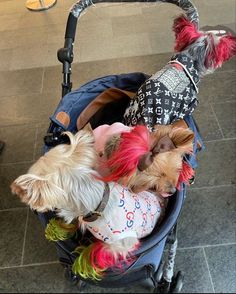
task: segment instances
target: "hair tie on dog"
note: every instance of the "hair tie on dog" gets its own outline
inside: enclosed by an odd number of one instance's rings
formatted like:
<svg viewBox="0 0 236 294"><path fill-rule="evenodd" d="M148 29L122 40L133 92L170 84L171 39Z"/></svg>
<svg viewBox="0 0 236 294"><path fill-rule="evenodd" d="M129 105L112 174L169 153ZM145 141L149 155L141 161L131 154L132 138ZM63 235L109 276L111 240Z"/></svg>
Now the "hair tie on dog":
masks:
<svg viewBox="0 0 236 294"><path fill-rule="evenodd" d="M140 157L138 164L138 166L137 166L140 171L143 171L149 167L152 163L154 159L153 157L153 153L151 151L147 153L146 153Z"/></svg>
<svg viewBox="0 0 236 294"><path fill-rule="evenodd" d="M152 151L153 155L155 155L159 153L167 152L171 150L176 148L173 142L170 138L170 137L166 135L166 136L163 137L159 140L158 141L154 146L151 151Z"/></svg>
<svg viewBox="0 0 236 294"><path fill-rule="evenodd" d="M168 136L164 136L159 140L158 141L150 151L142 155L140 158L137 166L140 171L144 171L146 169L153 163L154 157L156 155L160 153L168 152L169 151L176 148L176 147L173 142Z"/></svg>

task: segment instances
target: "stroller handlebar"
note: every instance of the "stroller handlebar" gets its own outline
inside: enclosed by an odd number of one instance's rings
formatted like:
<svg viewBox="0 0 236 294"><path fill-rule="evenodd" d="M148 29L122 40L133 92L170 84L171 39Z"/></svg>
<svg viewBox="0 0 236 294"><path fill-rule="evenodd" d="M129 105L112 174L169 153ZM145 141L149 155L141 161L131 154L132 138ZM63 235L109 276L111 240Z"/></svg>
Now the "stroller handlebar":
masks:
<svg viewBox="0 0 236 294"><path fill-rule="evenodd" d="M196 8L193 3L189 0L80 0L75 3L71 9L71 14L78 19L83 11L90 6L94 4L101 3L146 3L151 2L149 3L159 2L168 3L176 5L180 7L186 14L188 18L198 26L199 20L199 16Z"/></svg>
<svg viewBox="0 0 236 294"><path fill-rule="evenodd" d="M63 85L62 98L66 93L70 92L72 86L70 80L70 75L69 77L71 71L70 66L73 60L73 46L76 32L77 22L80 16L86 9L92 5L99 3L157 3L159 2L164 3L168 3L173 4L179 7L184 11L191 22L195 23L196 27L199 28L199 17L197 9L194 5L190 0L78 0L72 7L69 14L66 27L64 48L58 49L58 59L63 65L63 70L64 78Z"/></svg>
<svg viewBox="0 0 236 294"><path fill-rule="evenodd" d="M78 0L72 7L69 14L66 27L64 47L59 49L57 53L58 60L63 64L63 68L62 97L63 97L72 90L72 84L70 79L71 71L71 65L73 61L73 50L74 42L76 31L77 23L78 19L85 10L92 5L99 3L108 3L112 4L117 3L159 3L157 2L174 4L182 9L190 20L192 22L199 28L199 17L198 12L196 8L193 3L189 0ZM46 146L51 146L59 143L59 139L58 134L61 134L61 127L51 123L49 128L48 133L50 133L45 140Z"/></svg>

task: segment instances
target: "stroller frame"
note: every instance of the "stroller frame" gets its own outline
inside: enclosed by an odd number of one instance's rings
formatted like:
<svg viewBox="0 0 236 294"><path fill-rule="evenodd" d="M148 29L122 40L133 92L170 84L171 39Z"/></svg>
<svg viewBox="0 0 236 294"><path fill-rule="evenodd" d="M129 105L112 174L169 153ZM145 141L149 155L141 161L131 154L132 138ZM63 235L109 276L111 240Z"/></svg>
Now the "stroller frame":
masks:
<svg viewBox="0 0 236 294"><path fill-rule="evenodd" d="M76 256L74 255L73 251L76 245L74 240L62 241L56 242L56 246L60 263L64 267L66 279L80 288L86 283L93 284L104 287L120 287L138 281L143 280L145 285L154 289L154 293L179 293L183 284L183 273L180 271L174 276L174 263L177 246L177 219L180 213L185 198L186 190L186 186L182 183L182 189L172 196L167 208L167 215L158 230L155 228L152 234L142 240L142 244L135 253L137 260L120 274L111 271L107 271L105 277L100 281L85 280L81 277L76 275L72 272L72 265ZM148 2L152 3L156 2L171 3L182 8L190 19L198 26L198 13L194 5L188 0L109 0L80 0L72 7L68 17L66 28L64 47L58 50L57 55L59 60L63 65L62 99L64 99L71 93L72 87L72 83L70 79L71 73L71 65L73 61L73 48L78 18L84 10L93 4L100 3L144 3ZM45 145L44 149L45 153L48 149L64 142L64 136L61 134L67 129L52 116L50 125L44 140ZM194 153L199 151L197 146L200 141L203 146L197 125L191 116L185 119L186 124L195 132ZM37 213L40 220L45 228L51 218L55 215L53 211L46 213ZM167 251L167 258L164 263L162 256L166 245L170 245ZM195 158L189 158L190 165L192 163L192 167L196 167Z"/></svg>

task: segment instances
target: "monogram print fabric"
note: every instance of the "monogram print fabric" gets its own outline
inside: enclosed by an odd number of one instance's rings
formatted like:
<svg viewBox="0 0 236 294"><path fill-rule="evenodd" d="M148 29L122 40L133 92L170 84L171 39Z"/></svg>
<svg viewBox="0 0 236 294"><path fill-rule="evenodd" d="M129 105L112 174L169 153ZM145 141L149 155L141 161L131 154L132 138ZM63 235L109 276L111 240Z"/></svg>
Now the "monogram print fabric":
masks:
<svg viewBox="0 0 236 294"><path fill-rule="evenodd" d="M196 85L199 81L198 74L194 67L193 62L189 57L180 54L173 56L172 59L164 68L153 75L141 86L133 99L131 100L129 105L124 114L124 124L133 126L139 124L145 124L152 131L156 124L170 124L180 119L182 119L187 115L192 113L198 104L197 95L196 96L198 90Z"/></svg>
<svg viewBox="0 0 236 294"><path fill-rule="evenodd" d="M164 204L159 202L158 198L153 194L146 191L136 194L132 193L125 187L116 184L115 183L111 189L112 197L117 197L117 204L114 206L115 212L110 215L102 217L91 223L86 224L87 227L92 233L97 238L108 243L111 243L124 238L129 237L143 238L151 233L159 218L163 213L163 208Z"/></svg>

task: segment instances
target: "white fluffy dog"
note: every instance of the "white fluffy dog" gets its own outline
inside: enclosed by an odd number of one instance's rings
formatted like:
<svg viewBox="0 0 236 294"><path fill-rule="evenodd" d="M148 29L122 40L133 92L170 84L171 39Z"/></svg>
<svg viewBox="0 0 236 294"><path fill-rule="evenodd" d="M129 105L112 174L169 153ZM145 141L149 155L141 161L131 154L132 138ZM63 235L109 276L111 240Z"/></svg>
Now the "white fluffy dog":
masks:
<svg viewBox="0 0 236 294"><path fill-rule="evenodd" d="M98 157L94 148L94 138L92 132L88 130L81 130L75 135L68 132L64 133L70 138L70 144L62 144L55 147L49 151L30 167L28 173L20 176L11 185L12 192L18 195L22 201L38 212L44 212L48 210L57 210L58 216L62 217L68 224L76 219L81 229L88 229L98 240L91 244L85 255L90 257L90 269L96 277L100 276L101 272L108 267L113 266L120 260L126 260L131 256L130 254L139 244L139 239L144 237L150 234L160 217L162 210L160 202L157 196L147 192L142 192L138 194L131 193L128 189L116 183L105 183L100 180L96 168ZM76 272L86 277L91 277L87 265L80 265ZM82 251L80 256L83 257Z"/></svg>

